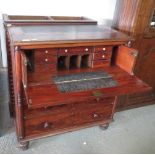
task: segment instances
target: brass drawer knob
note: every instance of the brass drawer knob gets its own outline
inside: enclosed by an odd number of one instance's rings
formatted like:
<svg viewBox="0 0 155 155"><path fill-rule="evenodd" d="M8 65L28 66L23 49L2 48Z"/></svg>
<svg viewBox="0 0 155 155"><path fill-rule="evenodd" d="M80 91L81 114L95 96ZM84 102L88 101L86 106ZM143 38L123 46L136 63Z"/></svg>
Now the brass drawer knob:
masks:
<svg viewBox="0 0 155 155"><path fill-rule="evenodd" d="M88 48L86 48L85 51L88 51Z"/></svg>
<svg viewBox="0 0 155 155"><path fill-rule="evenodd" d="M105 58L105 55L102 55L102 58Z"/></svg>
<svg viewBox="0 0 155 155"><path fill-rule="evenodd" d="M65 49L65 53L69 52L67 51L69 50Z"/></svg>
<svg viewBox="0 0 155 155"><path fill-rule="evenodd" d="M48 53L48 50L46 50L45 53Z"/></svg>
<svg viewBox="0 0 155 155"><path fill-rule="evenodd" d="M97 102L99 102L100 98L104 97L103 96L103 93L99 91L95 91L94 93L93 91L93 96L95 97Z"/></svg>
<svg viewBox="0 0 155 155"><path fill-rule="evenodd" d="M93 116L95 118L99 117L98 116L98 114L94 113Z"/></svg>
<svg viewBox="0 0 155 155"><path fill-rule="evenodd" d="M106 51L106 48L103 48L103 51Z"/></svg>

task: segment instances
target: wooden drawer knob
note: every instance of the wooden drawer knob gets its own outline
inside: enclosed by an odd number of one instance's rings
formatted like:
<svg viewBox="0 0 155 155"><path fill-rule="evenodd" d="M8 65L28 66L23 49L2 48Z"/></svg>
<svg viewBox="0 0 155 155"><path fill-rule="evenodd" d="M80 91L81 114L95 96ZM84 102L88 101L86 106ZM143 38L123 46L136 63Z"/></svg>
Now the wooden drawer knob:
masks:
<svg viewBox="0 0 155 155"><path fill-rule="evenodd" d="M65 53L69 52L67 51L69 50L65 49Z"/></svg>
<svg viewBox="0 0 155 155"><path fill-rule="evenodd" d="M48 59L46 57L45 62L48 62Z"/></svg>

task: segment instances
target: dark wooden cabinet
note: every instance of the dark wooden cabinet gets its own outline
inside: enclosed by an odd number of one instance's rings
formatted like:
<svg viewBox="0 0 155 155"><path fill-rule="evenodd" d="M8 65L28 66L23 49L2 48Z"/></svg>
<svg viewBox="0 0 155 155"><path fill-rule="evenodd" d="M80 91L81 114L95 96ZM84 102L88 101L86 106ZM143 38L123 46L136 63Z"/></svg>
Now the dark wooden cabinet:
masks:
<svg viewBox="0 0 155 155"><path fill-rule="evenodd" d="M154 53L155 45L155 26L154 28L155 22L155 1L153 0L117 0L117 2L114 15L113 24L113 28L114 28L125 33L134 38L134 40L130 43L130 47L131 46L139 51L134 70L135 75L147 83L152 87L155 88L155 74L154 70L155 64L155 51ZM135 100L134 104L134 106L138 105L136 106L146 105L154 103L155 99L154 91L152 91L149 96L148 93L144 94L142 92L141 97L142 99L145 95L146 100L145 104L137 97L137 104ZM130 103L130 98L129 101Z"/></svg>
<svg viewBox="0 0 155 155"><path fill-rule="evenodd" d="M6 28L9 65L9 76L11 103L10 106L14 115L17 137L22 149L27 149L29 141L35 139L62 133L92 126L98 125L102 128L106 128L113 119L113 116L116 110L124 109L124 102L127 104L134 103L134 94L147 93L153 89L133 74L133 72L137 56L137 50L128 47L127 45L131 38L124 34L103 26L93 25L64 25L60 24L54 25L7 25L6 23Z"/></svg>

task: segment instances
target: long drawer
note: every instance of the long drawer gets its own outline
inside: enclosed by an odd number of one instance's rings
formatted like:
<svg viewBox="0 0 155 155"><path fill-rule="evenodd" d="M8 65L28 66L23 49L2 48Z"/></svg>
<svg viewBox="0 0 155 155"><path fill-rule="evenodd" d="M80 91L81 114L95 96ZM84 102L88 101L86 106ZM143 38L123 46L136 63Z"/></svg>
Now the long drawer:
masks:
<svg viewBox="0 0 155 155"><path fill-rule="evenodd" d="M78 55L81 54L79 55L83 54L81 55L91 53L93 52L93 47L69 47L67 48L60 48L58 54L59 55Z"/></svg>
<svg viewBox="0 0 155 155"><path fill-rule="evenodd" d="M26 110L24 116L25 114L25 135L28 136L43 134L53 133L58 131L61 130L66 130L69 128L81 127L95 122L100 122L112 119L114 104L115 97L109 97L111 98L106 98L98 100L94 99L89 99L82 102L72 103L67 105L63 105L32 110Z"/></svg>

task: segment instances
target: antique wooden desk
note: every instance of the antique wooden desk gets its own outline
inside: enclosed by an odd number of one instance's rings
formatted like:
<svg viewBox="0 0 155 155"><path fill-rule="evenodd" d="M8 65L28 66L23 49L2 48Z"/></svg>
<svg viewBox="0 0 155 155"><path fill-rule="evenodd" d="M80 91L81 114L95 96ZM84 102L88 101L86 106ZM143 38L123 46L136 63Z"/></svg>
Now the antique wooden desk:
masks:
<svg viewBox="0 0 155 155"><path fill-rule="evenodd" d="M10 73L10 82L12 79L12 90L10 93L13 99L12 107L15 107L15 113L14 117L15 121L17 137L22 149L27 149L29 141L35 139L62 133L96 125L98 125L103 128L107 128L110 122L112 121L116 106L119 101L120 96L123 95L147 91L151 89L148 85L136 77L134 75L133 70L137 55L137 51L126 46L130 38L124 34L111 29L95 25L37 25L33 26L9 26L7 29L7 33L10 48L9 53L11 57L10 62L10 69L12 70Z"/></svg>

